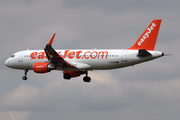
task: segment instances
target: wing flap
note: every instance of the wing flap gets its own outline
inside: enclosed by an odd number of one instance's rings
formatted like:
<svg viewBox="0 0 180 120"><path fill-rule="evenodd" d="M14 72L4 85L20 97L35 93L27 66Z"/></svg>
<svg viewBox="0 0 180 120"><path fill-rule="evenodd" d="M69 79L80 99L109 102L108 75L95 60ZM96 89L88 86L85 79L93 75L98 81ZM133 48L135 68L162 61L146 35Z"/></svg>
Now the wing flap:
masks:
<svg viewBox="0 0 180 120"><path fill-rule="evenodd" d="M70 64L77 68L77 69L82 70L86 70L91 69L91 66L87 64L83 63L79 63L71 62Z"/></svg>

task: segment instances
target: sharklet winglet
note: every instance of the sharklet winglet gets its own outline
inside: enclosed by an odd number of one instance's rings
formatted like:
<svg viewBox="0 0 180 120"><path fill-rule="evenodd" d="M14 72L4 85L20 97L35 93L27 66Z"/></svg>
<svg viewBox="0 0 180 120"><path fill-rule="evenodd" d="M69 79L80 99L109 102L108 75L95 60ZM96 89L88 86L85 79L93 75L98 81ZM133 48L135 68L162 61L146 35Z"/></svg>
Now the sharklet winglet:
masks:
<svg viewBox="0 0 180 120"><path fill-rule="evenodd" d="M51 39L49 43L48 44L48 45L52 45L52 43L56 34L55 32Z"/></svg>

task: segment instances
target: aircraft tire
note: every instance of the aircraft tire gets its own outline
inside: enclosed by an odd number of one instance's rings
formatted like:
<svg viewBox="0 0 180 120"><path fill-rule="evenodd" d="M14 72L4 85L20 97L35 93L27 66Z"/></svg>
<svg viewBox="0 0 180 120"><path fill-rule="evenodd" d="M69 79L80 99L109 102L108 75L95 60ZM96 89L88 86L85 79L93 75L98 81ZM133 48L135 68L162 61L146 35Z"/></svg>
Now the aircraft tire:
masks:
<svg viewBox="0 0 180 120"><path fill-rule="evenodd" d="M27 77L25 76L22 77L23 80L27 80Z"/></svg>
<svg viewBox="0 0 180 120"><path fill-rule="evenodd" d="M64 79L70 80L71 79L71 75L67 73L65 73L63 77L64 77Z"/></svg>
<svg viewBox="0 0 180 120"><path fill-rule="evenodd" d="M87 76L86 75L83 79L84 82L88 82L88 84L91 80L91 78Z"/></svg>

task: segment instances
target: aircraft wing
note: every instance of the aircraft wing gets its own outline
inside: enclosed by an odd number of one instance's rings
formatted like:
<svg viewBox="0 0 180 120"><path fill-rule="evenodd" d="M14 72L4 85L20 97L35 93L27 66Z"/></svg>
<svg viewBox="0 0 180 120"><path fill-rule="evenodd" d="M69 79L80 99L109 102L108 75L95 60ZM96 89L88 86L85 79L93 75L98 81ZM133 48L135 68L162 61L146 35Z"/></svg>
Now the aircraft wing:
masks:
<svg viewBox="0 0 180 120"><path fill-rule="evenodd" d="M92 68L91 67L90 65L83 63L69 62L64 60L52 47L52 43L54 39L55 35L55 32L49 43L45 46L44 50L48 59L49 60L51 65L53 66L64 67L70 67L81 70L88 69Z"/></svg>
<svg viewBox="0 0 180 120"><path fill-rule="evenodd" d="M69 63L62 58L52 47L52 43L54 39L55 35L55 32L49 43L45 46L44 50L49 61L51 62L49 63L55 66L62 66L60 67L65 66L75 67Z"/></svg>

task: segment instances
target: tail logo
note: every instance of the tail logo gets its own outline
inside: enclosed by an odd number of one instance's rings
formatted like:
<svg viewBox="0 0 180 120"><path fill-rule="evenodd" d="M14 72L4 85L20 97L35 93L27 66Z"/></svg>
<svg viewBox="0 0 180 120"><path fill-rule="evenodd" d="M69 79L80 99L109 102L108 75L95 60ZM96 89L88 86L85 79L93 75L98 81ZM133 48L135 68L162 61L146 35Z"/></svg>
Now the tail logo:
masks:
<svg viewBox="0 0 180 120"><path fill-rule="evenodd" d="M147 29L145 33L142 37L138 43L139 47L146 39L146 38L150 37L149 36L152 31L152 29L153 31L156 26L156 24L155 23L151 23L153 24L149 27Z"/></svg>

